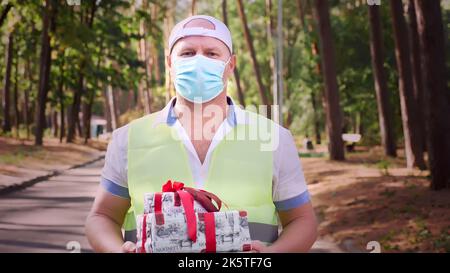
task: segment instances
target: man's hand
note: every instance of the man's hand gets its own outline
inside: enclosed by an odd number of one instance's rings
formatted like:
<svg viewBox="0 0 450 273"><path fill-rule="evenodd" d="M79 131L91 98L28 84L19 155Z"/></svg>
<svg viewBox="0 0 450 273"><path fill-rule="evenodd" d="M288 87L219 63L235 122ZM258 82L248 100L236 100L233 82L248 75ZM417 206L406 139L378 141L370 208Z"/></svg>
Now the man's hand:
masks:
<svg viewBox="0 0 450 273"><path fill-rule="evenodd" d="M136 244L130 241L126 241L122 246L121 251L121 253L135 253L136 251Z"/></svg>
<svg viewBox="0 0 450 273"><path fill-rule="evenodd" d="M253 239L252 244L251 252L256 253L266 253L270 252L270 248L262 243L262 242L258 240L254 240Z"/></svg>

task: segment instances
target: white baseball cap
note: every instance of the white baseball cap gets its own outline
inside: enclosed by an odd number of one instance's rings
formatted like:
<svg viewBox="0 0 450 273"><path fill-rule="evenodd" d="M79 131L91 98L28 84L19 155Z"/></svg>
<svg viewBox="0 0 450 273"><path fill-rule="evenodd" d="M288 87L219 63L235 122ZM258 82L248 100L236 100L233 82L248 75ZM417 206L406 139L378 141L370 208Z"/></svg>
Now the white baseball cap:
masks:
<svg viewBox="0 0 450 273"><path fill-rule="evenodd" d="M196 16L191 16L181 21L175 25L171 32L169 39L169 52L171 52L174 45L178 40L184 37L193 36L203 36L212 37L217 39L221 41L227 46L232 54L232 43L231 34L229 30L225 24L221 21L213 17L205 15L194 15ZM185 25L195 19L203 19L208 21L214 25L214 29L210 29L201 27L185 27Z"/></svg>

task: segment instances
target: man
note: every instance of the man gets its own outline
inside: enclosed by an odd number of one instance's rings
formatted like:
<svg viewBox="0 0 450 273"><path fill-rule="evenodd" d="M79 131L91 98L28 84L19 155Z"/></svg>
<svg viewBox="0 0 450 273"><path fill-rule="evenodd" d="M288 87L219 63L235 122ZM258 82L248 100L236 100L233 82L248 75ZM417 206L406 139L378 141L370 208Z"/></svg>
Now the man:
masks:
<svg viewBox="0 0 450 273"><path fill-rule="evenodd" d="M297 151L292 136L288 130L259 115L239 108L227 94L227 83L236 65L236 57L233 53L231 35L227 27L220 21L210 16L192 16L178 23L171 32L167 60L177 93L163 110L140 118L121 128L115 130L107 151L101 184L91 211L86 222L86 234L94 250L100 252L133 252L135 248L135 235L128 236L136 226L134 216L143 212L143 193L160 191L161 185L170 179L182 182L189 186L200 188L215 193L232 209L247 210L253 252L307 252L316 239L317 226ZM268 133L264 137L258 136L264 124ZM278 223L282 224L282 232L278 235ZM122 225L125 229L125 243L121 230Z"/></svg>

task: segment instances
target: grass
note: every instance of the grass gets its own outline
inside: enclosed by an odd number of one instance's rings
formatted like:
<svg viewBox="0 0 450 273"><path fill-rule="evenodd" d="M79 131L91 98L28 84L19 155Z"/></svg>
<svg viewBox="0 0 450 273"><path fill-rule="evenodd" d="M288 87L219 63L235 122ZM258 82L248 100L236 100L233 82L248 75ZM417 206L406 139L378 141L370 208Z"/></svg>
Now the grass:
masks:
<svg viewBox="0 0 450 273"><path fill-rule="evenodd" d="M435 239L433 243L435 248L438 249L442 249L446 252L450 252L450 226L445 228L444 228L439 235L438 238Z"/></svg>
<svg viewBox="0 0 450 273"><path fill-rule="evenodd" d="M321 152L317 153L312 152L308 153L303 153L299 152L299 156L302 158L321 158L326 156L326 153Z"/></svg>
<svg viewBox="0 0 450 273"><path fill-rule="evenodd" d="M389 176L389 167L391 166L391 162L385 159L381 159L377 164L376 163L378 170L379 168L383 175Z"/></svg>
<svg viewBox="0 0 450 273"><path fill-rule="evenodd" d="M2 154L0 154L0 164L7 164L16 165L22 162L27 158L31 157L42 158L46 156L46 151L43 150L42 147L30 146L25 147L21 146L17 147L17 148L13 149L9 152Z"/></svg>

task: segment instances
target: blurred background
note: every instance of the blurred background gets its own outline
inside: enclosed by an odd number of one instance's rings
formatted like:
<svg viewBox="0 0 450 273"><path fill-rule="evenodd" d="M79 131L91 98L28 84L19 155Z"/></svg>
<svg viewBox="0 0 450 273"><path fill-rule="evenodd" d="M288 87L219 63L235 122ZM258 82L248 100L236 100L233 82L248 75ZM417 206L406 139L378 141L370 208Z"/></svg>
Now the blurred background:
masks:
<svg viewBox="0 0 450 273"><path fill-rule="evenodd" d="M105 151L112 131L134 119L161 109L175 93L165 62L167 40L171 29L177 22L192 14L207 14L222 20L230 27L238 66L228 86L229 95L243 107L255 105L280 105L281 113L272 117L294 134L315 210L320 222L320 236L312 252L450 252L450 40L450 1L388 0L166 0L46 0L38 1L0 0L0 78L1 82L0 131L0 252L91 252L82 228L98 184Z"/></svg>

